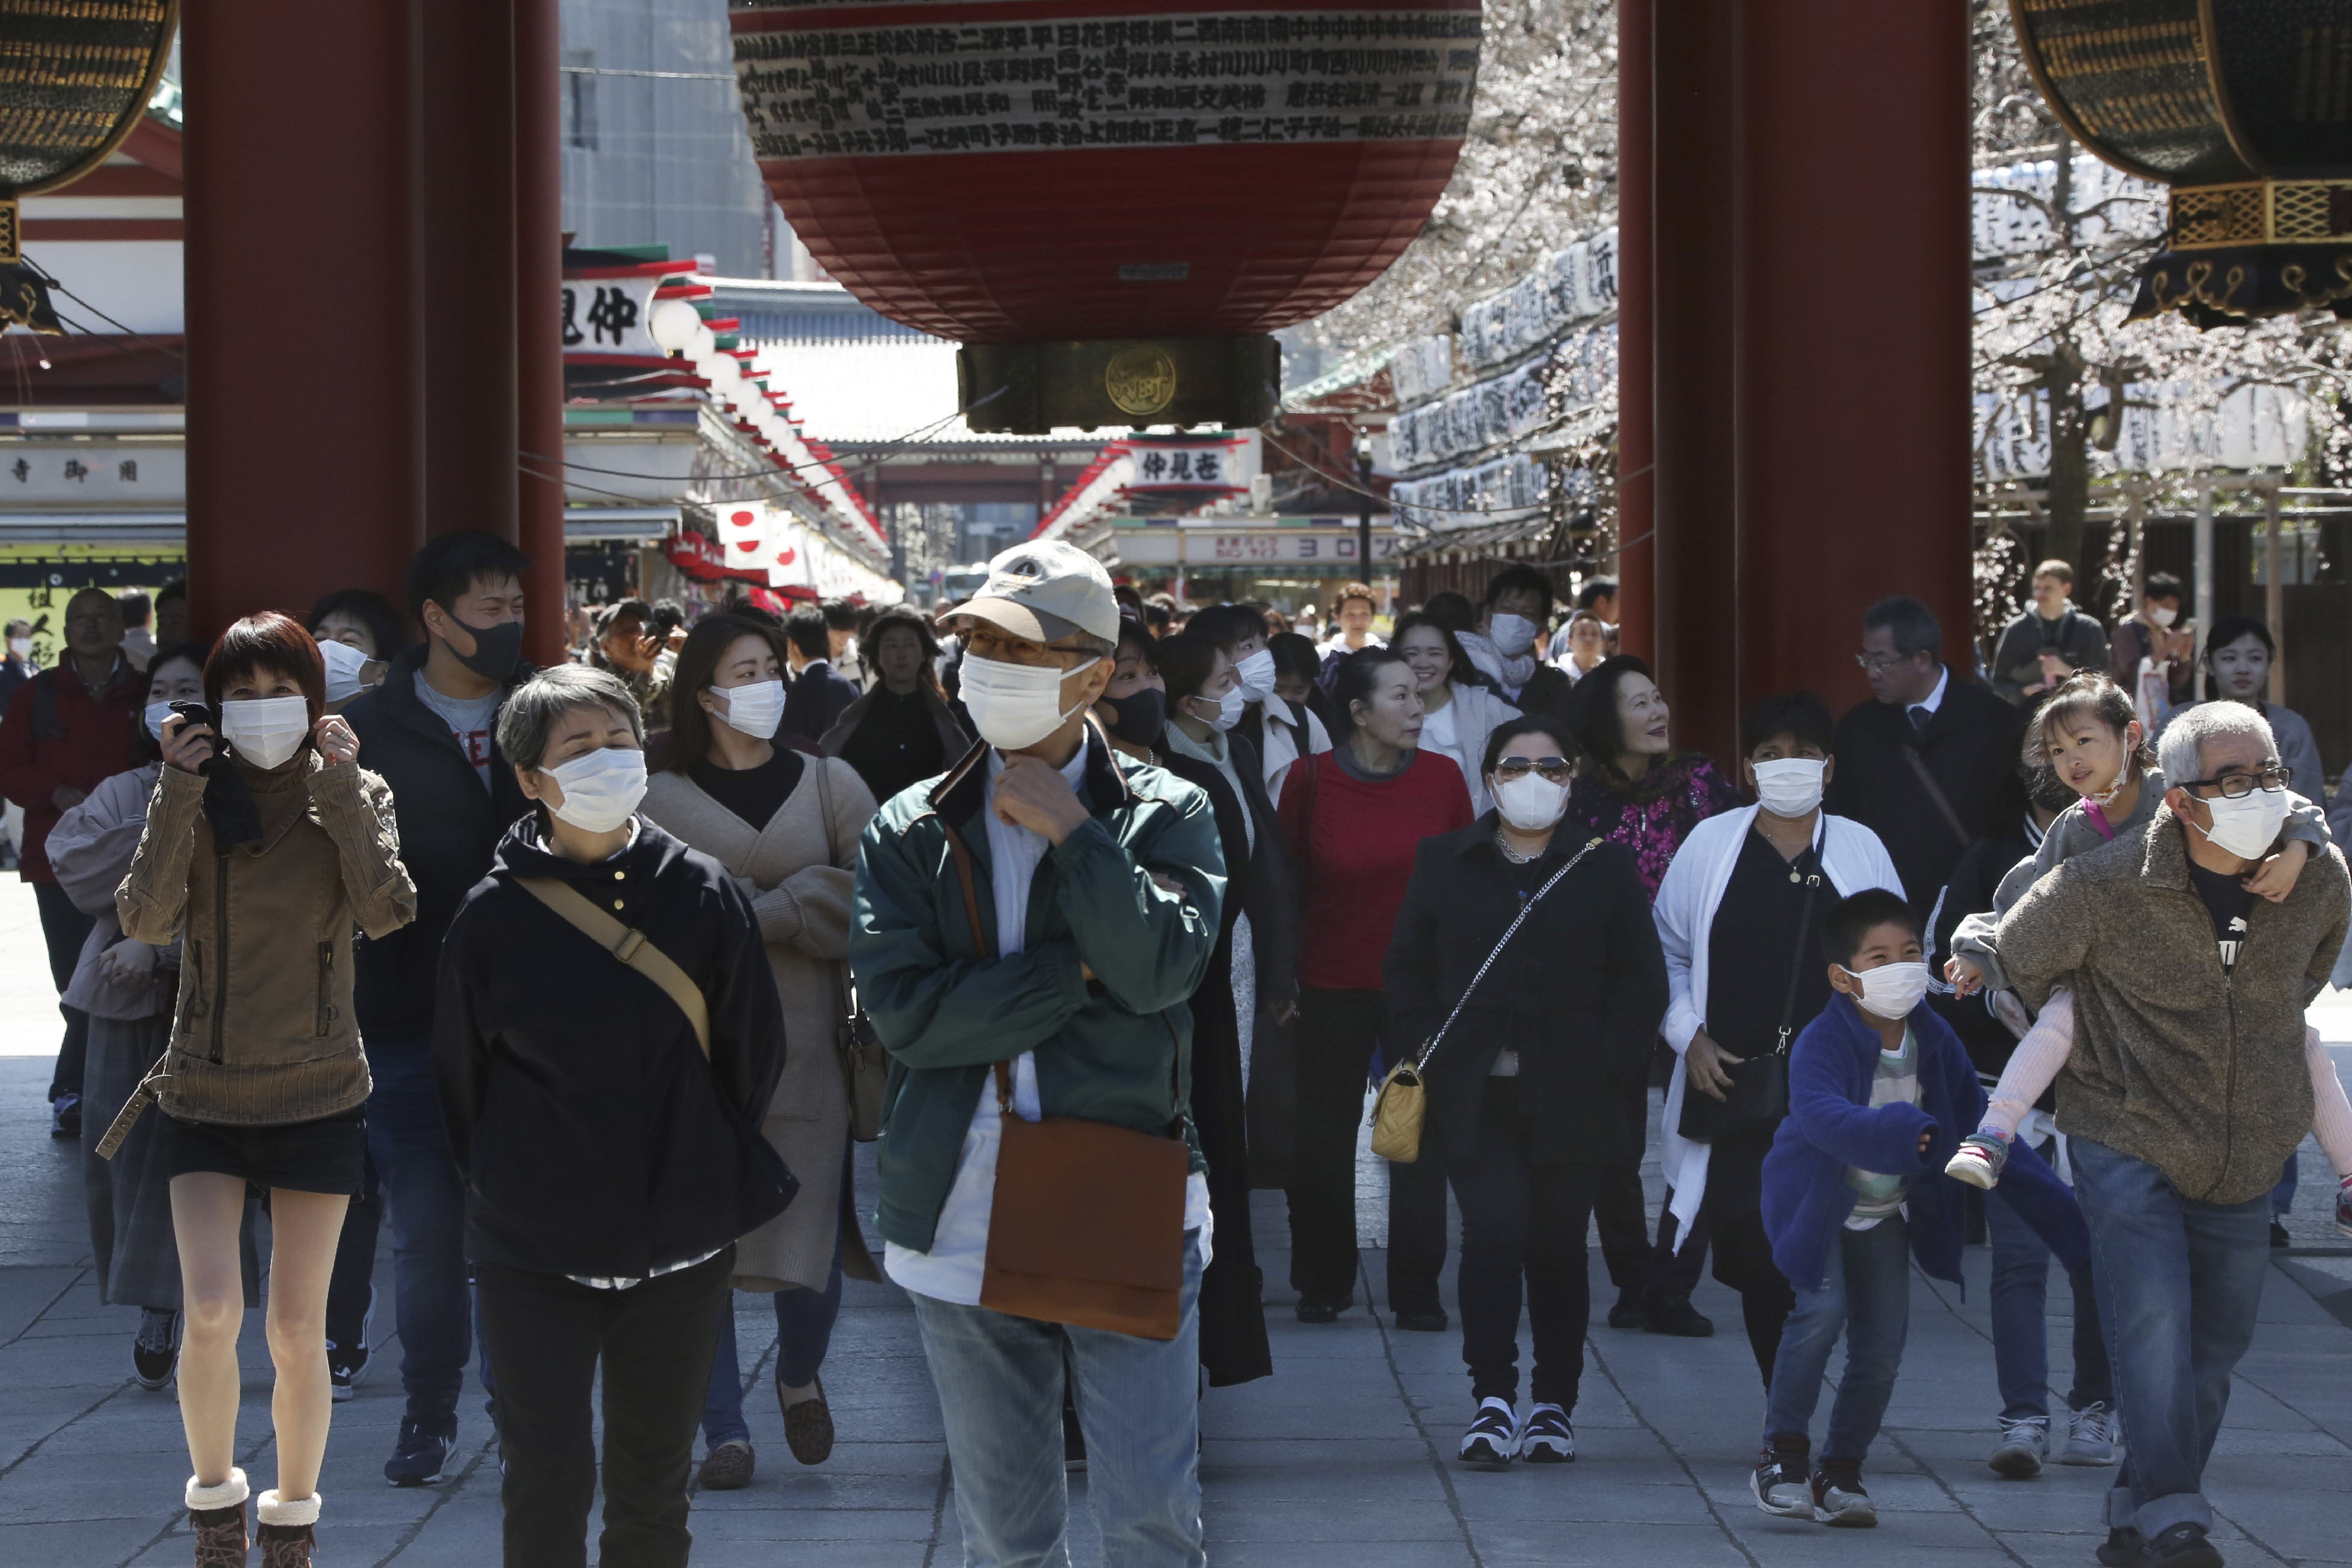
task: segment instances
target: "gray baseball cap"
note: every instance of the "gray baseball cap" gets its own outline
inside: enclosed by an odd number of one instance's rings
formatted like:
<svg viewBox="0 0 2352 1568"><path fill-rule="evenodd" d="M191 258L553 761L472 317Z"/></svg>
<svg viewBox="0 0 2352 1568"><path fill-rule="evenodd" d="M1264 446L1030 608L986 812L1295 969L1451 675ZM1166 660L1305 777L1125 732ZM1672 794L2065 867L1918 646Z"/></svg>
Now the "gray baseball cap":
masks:
<svg viewBox="0 0 2352 1568"><path fill-rule="evenodd" d="M966 616L988 621L1013 636L1049 644L1081 630L1115 644L1119 633L1119 614L1110 578L1100 563L1086 552L1060 540L1028 542L1001 553L989 563L989 575L974 597L939 615L943 623Z"/></svg>

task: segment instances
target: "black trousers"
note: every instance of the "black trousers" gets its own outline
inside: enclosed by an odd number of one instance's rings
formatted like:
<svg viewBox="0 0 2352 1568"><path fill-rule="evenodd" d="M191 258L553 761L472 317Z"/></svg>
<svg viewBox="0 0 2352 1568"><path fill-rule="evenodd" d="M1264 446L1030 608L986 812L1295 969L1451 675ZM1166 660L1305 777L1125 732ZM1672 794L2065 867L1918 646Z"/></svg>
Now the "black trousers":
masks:
<svg viewBox="0 0 2352 1568"><path fill-rule="evenodd" d="M1647 1222L1641 1173L1643 1152L1638 1150L1630 1160L1602 1169L1593 1211L1601 1253L1612 1284L1621 1290L1645 1289L1651 1265L1653 1248ZM1630 1122L1646 1142L1648 1084L1643 1078L1624 1089Z"/></svg>
<svg viewBox="0 0 2352 1568"><path fill-rule="evenodd" d="M1425 1131L1423 1157L1412 1163L1389 1163L1387 1287L1391 1311L1442 1311L1439 1286L1447 1251L1446 1171L1433 1144L1436 1137L1433 1127Z"/></svg>
<svg viewBox="0 0 2352 1568"><path fill-rule="evenodd" d="M1302 1300L1339 1305L1351 1300L1359 1265L1354 1206L1356 1137L1373 1054L1387 1022L1384 997L1378 991L1301 988L1297 1018L1293 1163L1286 1191L1292 1242L1291 1284ZM1439 1202L1439 1254L1443 1262L1443 1193Z"/></svg>
<svg viewBox="0 0 2352 1568"><path fill-rule="evenodd" d="M1516 1402L1518 1382L1517 1358L1523 1282L1534 1348L1531 1397L1574 1411L1591 1305L1585 1238L1603 1175L1601 1166L1529 1161L1533 1120L1523 1105L1516 1078L1493 1078L1486 1082L1476 1158L1447 1164L1463 1218L1458 1291L1465 1352L1475 1401L1495 1396Z"/></svg>
<svg viewBox="0 0 2352 1568"><path fill-rule="evenodd" d="M76 908L61 886L54 882L35 882L33 887L53 983L61 998L71 980L82 948L94 925L94 918ZM60 1000L59 1010L65 1022L61 1046L47 1099L52 1103L68 1094L81 1093L89 1026L89 1015L81 1009L68 1006Z"/></svg>
<svg viewBox="0 0 2352 1568"><path fill-rule="evenodd" d="M584 1568L588 1515L598 1478L590 1399L601 1359L604 1377L604 1509L599 1554L600 1568L683 1568L689 1559L688 1496L693 1444L709 1384L721 1302L729 1290L734 1251L731 1246L709 1261L622 1290L596 1289L564 1278L476 1264L482 1333L497 1383L497 1426L506 1472L502 1489L505 1568Z"/></svg>

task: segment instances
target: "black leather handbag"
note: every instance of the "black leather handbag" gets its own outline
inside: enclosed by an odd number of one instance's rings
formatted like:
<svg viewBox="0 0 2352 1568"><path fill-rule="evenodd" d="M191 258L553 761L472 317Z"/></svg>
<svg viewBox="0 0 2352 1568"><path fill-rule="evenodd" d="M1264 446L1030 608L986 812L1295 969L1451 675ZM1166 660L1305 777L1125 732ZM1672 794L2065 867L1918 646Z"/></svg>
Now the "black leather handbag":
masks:
<svg viewBox="0 0 2352 1568"><path fill-rule="evenodd" d="M1730 1081L1725 1099L1719 1101L1687 1083L1678 1124L1679 1135L1691 1142L1710 1142L1770 1132L1786 1117L1789 1107L1788 1058L1793 1032L1793 1016L1801 973L1811 955L1811 911L1824 874L1817 863L1807 876L1775 1049L1769 1054L1748 1058L1726 1069Z"/></svg>

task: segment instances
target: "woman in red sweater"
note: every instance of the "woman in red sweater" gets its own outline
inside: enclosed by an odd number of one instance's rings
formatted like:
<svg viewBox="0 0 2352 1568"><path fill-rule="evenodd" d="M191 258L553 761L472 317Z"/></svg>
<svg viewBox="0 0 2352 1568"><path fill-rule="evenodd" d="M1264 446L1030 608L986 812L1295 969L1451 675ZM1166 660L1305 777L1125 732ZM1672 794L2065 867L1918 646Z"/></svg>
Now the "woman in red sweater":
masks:
<svg viewBox="0 0 2352 1568"><path fill-rule="evenodd" d="M1358 1262L1354 1205L1356 1131L1369 1075L1387 1022L1381 967L1422 838L1460 829L1474 820L1466 783L1450 758L1416 749L1424 713L1413 671L1399 654L1370 647L1339 660L1332 694L1342 722L1335 749L1296 763L1280 798L1279 818L1302 884L1295 1152L1287 1194L1292 1237L1291 1279L1301 1322L1330 1322L1351 1303ZM1444 1329L1446 1320L1436 1300L1435 1269L1394 1256L1389 1289L1400 1327ZM1438 1187L1438 1263L1443 1261L1443 1186Z"/></svg>

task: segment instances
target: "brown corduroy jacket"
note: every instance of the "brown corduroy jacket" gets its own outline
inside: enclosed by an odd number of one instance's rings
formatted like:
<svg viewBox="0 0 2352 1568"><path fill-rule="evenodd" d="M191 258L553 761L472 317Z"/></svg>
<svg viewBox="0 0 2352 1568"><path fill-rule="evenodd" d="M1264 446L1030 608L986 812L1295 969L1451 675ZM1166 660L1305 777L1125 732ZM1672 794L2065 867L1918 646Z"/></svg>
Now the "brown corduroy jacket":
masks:
<svg viewBox="0 0 2352 1568"><path fill-rule="evenodd" d="M1997 943L2011 983L2038 1009L2055 985L2071 984L2075 997L2074 1052L2057 1081L2059 1128L2157 1166L2187 1199L2223 1205L2242 1204L2273 1188L2285 1159L2310 1129L2315 1106L2304 1058L2305 1008L2328 978L2352 913L2352 888L2342 854L2331 845L2316 847L2285 901L2254 899L2235 970L2222 970L2210 914L2190 881L2184 830L2167 808L2145 824L2099 848L2068 859L2037 882L1999 923Z"/></svg>
<svg viewBox="0 0 2352 1568"><path fill-rule="evenodd" d="M203 811L204 778L165 766L149 802L146 827L115 902L126 936L159 945L185 931L181 984L158 1103L181 1120L231 1125L279 1125L335 1115L366 1100L372 1085L352 1010L351 951L354 921L371 937L383 937L415 918L416 893L400 858L390 790L380 777L350 763L328 767L309 751L276 771L240 768L259 805L263 837L218 857Z"/></svg>

